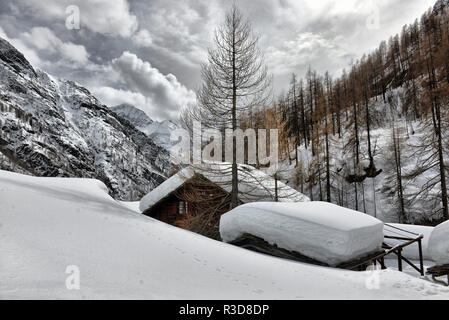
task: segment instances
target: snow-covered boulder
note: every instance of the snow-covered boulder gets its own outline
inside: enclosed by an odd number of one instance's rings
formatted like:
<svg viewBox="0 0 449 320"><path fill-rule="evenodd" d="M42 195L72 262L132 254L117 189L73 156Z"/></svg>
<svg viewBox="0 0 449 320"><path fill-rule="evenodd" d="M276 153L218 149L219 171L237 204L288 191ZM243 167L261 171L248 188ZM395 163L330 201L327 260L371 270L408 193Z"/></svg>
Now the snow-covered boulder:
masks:
<svg viewBox="0 0 449 320"><path fill-rule="evenodd" d="M433 261L435 261L438 265L442 265L449 264L449 221L441 224L436 227L433 231L430 237L428 248Z"/></svg>
<svg viewBox="0 0 449 320"><path fill-rule="evenodd" d="M224 242L232 242L245 234L249 234L263 239L271 244L287 250L296 252L332 266L368 255L381 249L383 240L383 223L379 220L365 214L324 202L305 202L301 203L255 203L243 205L222 216L220 223L220 233Z"/></svg>

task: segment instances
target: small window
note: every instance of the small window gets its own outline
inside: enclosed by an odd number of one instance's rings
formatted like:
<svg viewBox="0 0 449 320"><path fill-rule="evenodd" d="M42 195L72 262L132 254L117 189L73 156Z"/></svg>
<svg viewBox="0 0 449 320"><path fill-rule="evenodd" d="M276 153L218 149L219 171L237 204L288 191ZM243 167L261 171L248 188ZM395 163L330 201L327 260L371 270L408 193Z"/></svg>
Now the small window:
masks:
<svg viewBox="0 0 449 320"><path fill-rule="evenodd" d="M184 203L185 202L181 201L179 203L179 215L184 215Z"/></svg>

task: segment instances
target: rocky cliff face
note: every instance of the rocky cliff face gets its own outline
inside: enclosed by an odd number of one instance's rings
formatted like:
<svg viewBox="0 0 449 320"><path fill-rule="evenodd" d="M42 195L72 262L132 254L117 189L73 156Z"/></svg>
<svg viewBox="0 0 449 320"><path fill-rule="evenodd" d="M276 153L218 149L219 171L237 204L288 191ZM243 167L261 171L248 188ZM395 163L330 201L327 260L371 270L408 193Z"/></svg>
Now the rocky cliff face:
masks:
<svg viewBox="0 0 449 320"><path fill-rule="evenodd" d="M35 70L22 54L6 41L0 38L0 169L9 170L39 176L57 176L95 178L102 180L110 189L111 195L121 200L138 200L144 194L164 181L170 170L170 162L169 153L128 121L100 103L87 89L71 81L56 79L39 70Z"/></svg>

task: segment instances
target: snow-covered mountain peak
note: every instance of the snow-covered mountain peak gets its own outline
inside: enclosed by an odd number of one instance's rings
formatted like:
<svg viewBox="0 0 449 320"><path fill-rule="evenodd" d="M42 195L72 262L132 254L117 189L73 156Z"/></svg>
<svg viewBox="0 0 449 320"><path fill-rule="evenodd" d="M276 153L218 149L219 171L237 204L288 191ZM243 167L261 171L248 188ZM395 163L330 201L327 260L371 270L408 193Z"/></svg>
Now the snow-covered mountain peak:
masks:
<svg viewBox="0 0 449 320"><path fill-rule="evenodd" d="M0 39L0 61L5 62L3 63L13 69L17 73L25 73L29 74L33 76L37 76L36 72L29 62L26 59L22 53L21 53L7 41L1 38Z"/></svg>
<svg viewBox="0 0 449 320"><path fill-rule="evenodd" d="M174 145L170 140L171 133L180 127L177 123L171 120L167 120L160 122L154 121L149 117L141 110L131 105L127 104L116 106L111 108L114 112L131 123L139 130L145 134L153 140L157 144L167 150L168 150Z"/></svg>
<svg viewBox="0 0 449 320"><path fill-rule="evenodd" d="M113 107L109 108L115 113L129 121L137 127L142 127L150 125L153 123L153 120L143 111L129 104L123 104Z"/></svg>

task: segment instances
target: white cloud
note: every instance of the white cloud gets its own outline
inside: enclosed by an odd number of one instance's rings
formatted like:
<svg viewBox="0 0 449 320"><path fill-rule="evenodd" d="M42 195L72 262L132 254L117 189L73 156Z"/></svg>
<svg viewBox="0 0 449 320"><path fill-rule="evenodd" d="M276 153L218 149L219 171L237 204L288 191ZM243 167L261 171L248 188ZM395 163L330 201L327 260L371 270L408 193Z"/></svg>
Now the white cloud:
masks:
<svg viewBox="0 0 449 320"><path fill-rule="evenodd" d="M196 103L196 96L194 92L188 89L178 81L174 75L170 74L165 75L155 68L148 62L142 60L132 53L128 52L124 52L120 57L112 61L112 67L115 73L127 90L116 89L109 87L101 87L91 90L100 97L104 103L111 106L123 103L128 103L140 108L146 112L152 118L160 119L176 118L179 114L180 108Z"/></svg>
<svg viewBox="0 0 449 320"><path fill-rule="evenodd" d="M153 0L145 13L145 18L139 14L141 28L147 30L151 36L152 43L151 47L163 56L167 58L168 63L174 62L190 68L199 68L201 64L207 57L207 47L213 36L213 32L217 25L222 19L222 5L216 0L188 0L184 1L170 0Z"/></svg>
<svg viewBox="0 0 449 320"><path fill-rule="evenodd" d="M132 37L133 42L136 46L141 47L150 47L153 43L153 41L151 35L149 31L145 29L142 29Z"/></svg>
<svg viewBox="0 0 449 320"><path fill-rule="evenodd" d="M30 32L23 33L21 38L27 43L42 51L47 51L58 55L67 60L80 63L86 63L88 59L88 54L84 46L74 44L70 42L64 42L57 37L50 29L42 27L33 27Z"/></svg>
<svg viewBox="0 0 449 320"><path fill-rule="evenodd" d="M110 107L122 104L129 104L148 112L148 116L152 116L151 112L153 109L152 101L141 94L136 92L132 92L127 90L117 89L109 87L96 87L90 91L105 104Z"/></svg>
<svg viewBox="0 0 449 320"><path fill-rule="evenodd" d="M290 75L293 71L306 67L308 63L314 62L312 67L318 68L321 73L327 70L320 70L324 67L329 67L328 61L336 62L345 55L345 51L340 46L341 39L336 38L331 40L324 38L318 34L308 33L300 33L295 39L283 42L283 43L276 46L269 46L267 49L266 56L267 64L278 74L286 74Z"/></svg>
<svg viewBox="0 0 449 320"><path fill-rule="evenodd" d="M160 107L183 106L195 101L195 96L194 92L188 89L180 83L173 74L164 75L157 69L152 67L150 63L139 59L135 54L125 51L121 57L112 61L112 66L120 75L129 88L136 90L147 96L151 96L155 99L161 99L161 102L168 103L168 106L162 106Z"/></svg>
<svg viewBox="0 0 449 320"><path fill-rule="evenodd" d="M31 7L34 11L49 20L57 18L64 24L67 17L66 8L73 5L77 6L80 10L81 28L86 27L94 32L116 36L129 37L134 34L138 27L138 22L136 16L131 14L128 2L125 0L116 0L112 1L108 0L46 0L44 4L41 0L19 0L21 4L27 7Z"/></svg>
<svg viewBox="0 0 449 320"><path fill-rule="evenodd" d="M31 63L59 77L74 79L90 88L103 88L104 95L111 99L111 104L122 99L129 103L142 105L152 115L177 115L178 106L194 100L194 94L184 86L193 89L200 85L201 78L200 65L207 61L207 49L213 46L213 31L224 20L224 12L232 5L232 1L214 0L49 0L17 0L9 3L0 1L0 24L11 38L10 42L22 52ZM255 32L260 35L260 47L275 78L274 86L279 93L288 87L292 71L302 78L309 66L321 72L329 70L332 75L337 75L342 68L348 67L351 59L358 58L374 49L381 41L401 30L403 24L413 22L436 0L258 0L254 1L234 0L246 17L250 19ZM66 44L48 48L38 49L38 44L22 37L24 33L32 34L31 27L46 26ZM76 5L80 8L81 31L65 29L67 5ZM68 41L84 45L90 55L87 63L67 63L67 61L82 60L84 55L83 48L70 46ZM367 20L374 13L379 12L379 29L367 27ZM139 58L125 55L111 63L112 57L120 56L126 50L136 53ZM144 67L145 61L151 61L148 68ZM103 69L109 66L113 71ZM119 83L118 76L124 81ZM175 77L166 74L171 72Z"/></svg>

